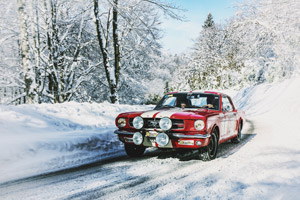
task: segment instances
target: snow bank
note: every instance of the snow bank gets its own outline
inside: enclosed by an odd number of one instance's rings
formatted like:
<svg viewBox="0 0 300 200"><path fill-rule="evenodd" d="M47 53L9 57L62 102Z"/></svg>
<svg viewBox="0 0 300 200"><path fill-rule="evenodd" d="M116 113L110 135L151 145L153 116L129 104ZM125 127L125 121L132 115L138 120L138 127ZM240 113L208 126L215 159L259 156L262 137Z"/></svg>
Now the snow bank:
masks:
<svg viewBox="0 0 300 200"><path fill-rule="evenodd" d="M80 164L92 162L123 153L123 148L117 137L113 132L116 128L114 124L115 117L122 112L141 110L148 110L153 107L150 106L115 105L107 103L96 104L68 102L70 103L56 104L26 105L14 106L0 106L0 182L2 182L17 178L33 175L80 165Z"/></svg>
<svg viewBox="0 0 300 200"><path fill-rule="evenodd" d="M234 98L234 100L239 108L245 110L248 116L254 116L263 115L267 113L270 114L276 114L280 113L285 114L289 114L286 116L295 115L293 114L299 115L300 107L300 95L299 91L300 85L300 78L298 77L278 83L274 84L263 84L248 88L238 93Z"/></svg>
<svg viewBox="0 0 300 200"><path fill-rule="evenodd" d="M228 186L226 191L232 194L227 197L242 196L252 199L298 199L300 195L300 122L300 94L299 90L300 86L300 77L273 84L264 84L245 89L237 94L234 98L238 108L246 111L247 117L255 127L255 137L237 153L230 158L230 165L229 174L222 174L222 181L219 183L229 182L233 185ZM222 160L220 164L227 161Z"/></svg>

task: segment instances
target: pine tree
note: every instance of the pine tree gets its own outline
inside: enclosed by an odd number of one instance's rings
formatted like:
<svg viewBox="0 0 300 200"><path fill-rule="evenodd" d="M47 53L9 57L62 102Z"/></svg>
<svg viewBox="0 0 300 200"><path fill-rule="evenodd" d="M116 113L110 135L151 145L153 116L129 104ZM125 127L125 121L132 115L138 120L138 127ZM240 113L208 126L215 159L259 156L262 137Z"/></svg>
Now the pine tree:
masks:
<svg viewBox="0 0 300 200"><path fill-rule="evenodd" d="M169 83L167 80L165 83L164 93L169 93L170 92Z"/></svg>
<svg viewBox="0 0 300 200"><path fill-rule="evenodd" d="M209 13L204 23L203 28L195 44L194 49L192 53L192 58L189 64L190 66L190 72L187 78L191 89L195 90L196 89L211 89L216 88L220 85L220 81L218 76L220 76L219 69L220 65L219 58L221 44L220 39L221 37L219 36L221 32L216 26L213 20L212 14Z"/></svg>
<svg viewBox="0 0 300 200"><path fill-rule="evenodd" d="M205 21L203 26L202 27L204 28L208 28L216 26L215 25L212 14L210 13L209 13L206 20Z"/></svg>

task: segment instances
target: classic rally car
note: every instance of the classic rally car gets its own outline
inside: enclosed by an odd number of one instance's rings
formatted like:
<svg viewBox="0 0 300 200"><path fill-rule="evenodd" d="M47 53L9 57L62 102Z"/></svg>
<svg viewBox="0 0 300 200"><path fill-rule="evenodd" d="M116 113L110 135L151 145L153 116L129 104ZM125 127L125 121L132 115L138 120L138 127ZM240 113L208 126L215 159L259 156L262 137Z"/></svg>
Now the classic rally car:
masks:
<svg viewBox="0 0 300 200"><path fill-rule="evenodd" d="M124 143L126 153L130 156L134 157L142 155L147 147L168 148L182 148L199 149L199 157L203 160L211 160L216 157L219 144L230 140L234 143L239 143L241 139L241 132L244 121L244 113L241 111L237 111L230 97L225 94L207 91L205 92L175 92L166 94L158 103L154 110L139 112L132 112L122 113L117 116L115 123L118 128L115 132L118 136L120 141Z"/></svg>

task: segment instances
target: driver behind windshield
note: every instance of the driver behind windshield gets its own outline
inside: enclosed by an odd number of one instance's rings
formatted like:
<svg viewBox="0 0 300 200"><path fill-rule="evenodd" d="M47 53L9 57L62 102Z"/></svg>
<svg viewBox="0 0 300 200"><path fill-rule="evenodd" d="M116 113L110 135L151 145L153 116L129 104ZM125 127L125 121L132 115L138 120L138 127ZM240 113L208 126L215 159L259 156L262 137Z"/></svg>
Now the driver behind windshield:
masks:
<svg viewBox="0 0 300 200"><path fill-rule="evenodd" d="M168 108L172 108L177 107L182 109L191 108L206 108L216 110L220 109L219 108L219 97L216 95L210 94L192 93L194 94L178 93L177 94L173 94L165 95L163 99L159 102L155 109Z"/></svg>
<svg viewBox="0 0 300 200"><path fill-rule="evenodd" d="M191 104L189 99L187 99L187 96L178 96L176 100L176 107L179 107L183 109L187 107L191 107Z"/></svg>
<svg viewBox="0 0 300 200"><path fill-rule="evenodd" d="M208 107L206 108L211 108L218 109L218 100L214 97L216 96L210 95L208 96L207 97L207 101L206 99L207 103L207 104L202 106L203 108Z"/></svg>

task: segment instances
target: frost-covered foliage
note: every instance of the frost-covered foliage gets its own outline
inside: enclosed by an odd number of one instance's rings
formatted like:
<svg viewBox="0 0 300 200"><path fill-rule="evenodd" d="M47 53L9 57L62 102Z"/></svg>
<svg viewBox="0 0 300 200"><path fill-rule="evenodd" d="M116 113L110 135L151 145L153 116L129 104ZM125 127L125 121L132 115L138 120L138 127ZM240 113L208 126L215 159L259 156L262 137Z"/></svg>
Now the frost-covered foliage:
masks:
<svg viewBox="0 0 300 200"><path fill-rule="evenodd" d="M106 30L100 29L97 33L99 45L104 55L103 61L107 82L106 86L108 87L111 101L129 102L141 102L144 95L147 90L148 82L154 72L159 60L161 46L157 43L160 38L160 31L158 28L160 23L158 10L154 5L144 1L114 1L113 5L109 0L105 5L104 1L93 0L98 4L97 6L99 13L94 13L97 19L96 22L100 27L107 26ZM107 12L107 10L113 10L113 12ZM117 14L117 20L114 18Z"/></svg>
<svg viewBox="0 0 300 200"><path fill-rule="evenodd" d="M229 26L221 25L214 22L211 14L209 14L206 21L204 23L203 28L193 46L191 52L184 57L185 62L182 67L177 68L176 73L180 78L183 74L185 76L178 82L185 82L185 84L181 84L181 86L175 83L178 88L186 90L189 89L193 90L200 89L221 89L230 88L242 83L242 77L240 76L243 65L242 59L238 53L241 47L239 40L235 36L235 31Z"/></svg>
<svg viewBox="0 0 300 200"><path fill-rule="evenodd" d="M287 1L283 0L256 0L254 1L249 1L245 4L241 5L239 10L236 14L236 18L234 24L246 49L251 53L245 60L246 67L248 68L247 73L252 75L256 82L260 82L265 80L271 82L283 78L290 77L294 74L299 74L300 70L300 61L299 57L300 51L300 2L296 0Z"/></svg>
<svg viewBox="0 0 300 200"><path fill-rule="evenodd" d="M87 6L79 2L71 2L63 0L48 0L42 1L38 0L28 1L19 0L10 2L2 0L3 5L2 9L6 10L7 15L2 15L1 19L3 27L11 27L7 29L1 29L0 33L3 37L4 42L2 50L6 53L6 58L0 58L1 63L11 59L9 63L0 65L0 70L5 70L6 64L8 70L3 74L0 75L1 79L13 79L14 87L17 87L21 97L28 103L55 102L62 102L71 100L81 84L89 79L88 75L97 65L97 59L89 54L97 49L93 43L94 38L87 28L90 18ZM3 93L8 97L7 100L1 98L1 103L20 102L20 98L12 98L13 96L8 93ZM1 84L0 86L2 90L7 91L7 85ZM15 37L6 37L11 33Z"/></svg>
<svg viewBox="0 0 300 200"><path fill-rule="evenodd" d="M168 55L163 52L160 44L161 32L160 28L161 18L164 14L179 19L175 12L177 7L162 0L92 0L83 1L49 0L16 1L0 0L0 33L0 103L40 103L44 102L59 103L72 100L80 102L98 102L109 101L113 103L144 103L171 90L222 89L232 88L236 89L265 82L272 82L300 74L300 2L295 0L255 0L243 2L237 6L237 10L234 17L222 24L214 23L213 14L209 14L200 33L190 51L180 55Z"/></svg>
<svg viewBox="0 0 300 200"><path fill-rule="evenodd" d="M144 102L148 103L155 104L159 101L164 94L169 92L188 89L186 82L185 76L187 63L187 59L184 54L180 55L175 54L175 55L165 53L160 56L159 61L155 66L153 66L151 70L154 72L151 76L151 80L148 85L149 85L148 94L146 97Z"/></svg>
<svg viewBox="0 0 300 200"><path fill-rule="evenodd" d="M300 74L300 29L300 2L294 0L290 1L280 0L255 0L245 2L238 5L235 16L223 24L218 24L214 23L212 15L209 14L198 37L195 41L192 49L187 56L188 65L177 69L178 72L184 68L186 84L191 89L213 89L240 88L265 82L272 82Z"/></svg>
<svg viewBox="0 0 300 200"><path fill-rule="evenodd" d="M235 44L231 37L231 32L225 28L220 25L215 25L210 14L204 24L203 29L195 43L189 63L191 69L189 70L188 83L191 89L196 90L194 89L212 88L210 89L219 88L227 88L233 85L232 80L236 72L238 72L240 68L240 63L238 62L236 53L237 51Z"/></svg>
<svg viewBox="0 0 300 200"><path fill-rule="evenodd" d="M161 60L161 47L158 41L161 37L159 25L161 15L166 14L172 17L178 17L173 11L177 8L163 1L129 0L120 1L116 0L98 0L78 1L56 0L34 0L30 1L20 0L10 2L6 0L1 0L1 11L7 15L1 15L0 44L2 53L0 57L0 72L7 72L0 75L0 81L1 103L40 103L44 102L59 103L73 100L81 102L90 101L101 102L107 100L113 102L142 102L145 95L148 91L149 82L152 80Z"/></svg>
<svg viewBox="0 0 300 200"><path fill-rule="evenodd" d="M10 9L14 6L10 1L7 5L4 1L0 1L0 10L1 14L0 19L0 103L5 102L18 97L23 91L22 87L23 81L21 78L21 68L19 64L19 59L20 59L18 43L19 43L18 38L18 34L20 34L16 31L18 28L18 20L14 17L10 17L18 15L17 10ZM19 99L19 103L21 103L22 99ZM16 42L10 42L14 40Z"/></svg>

